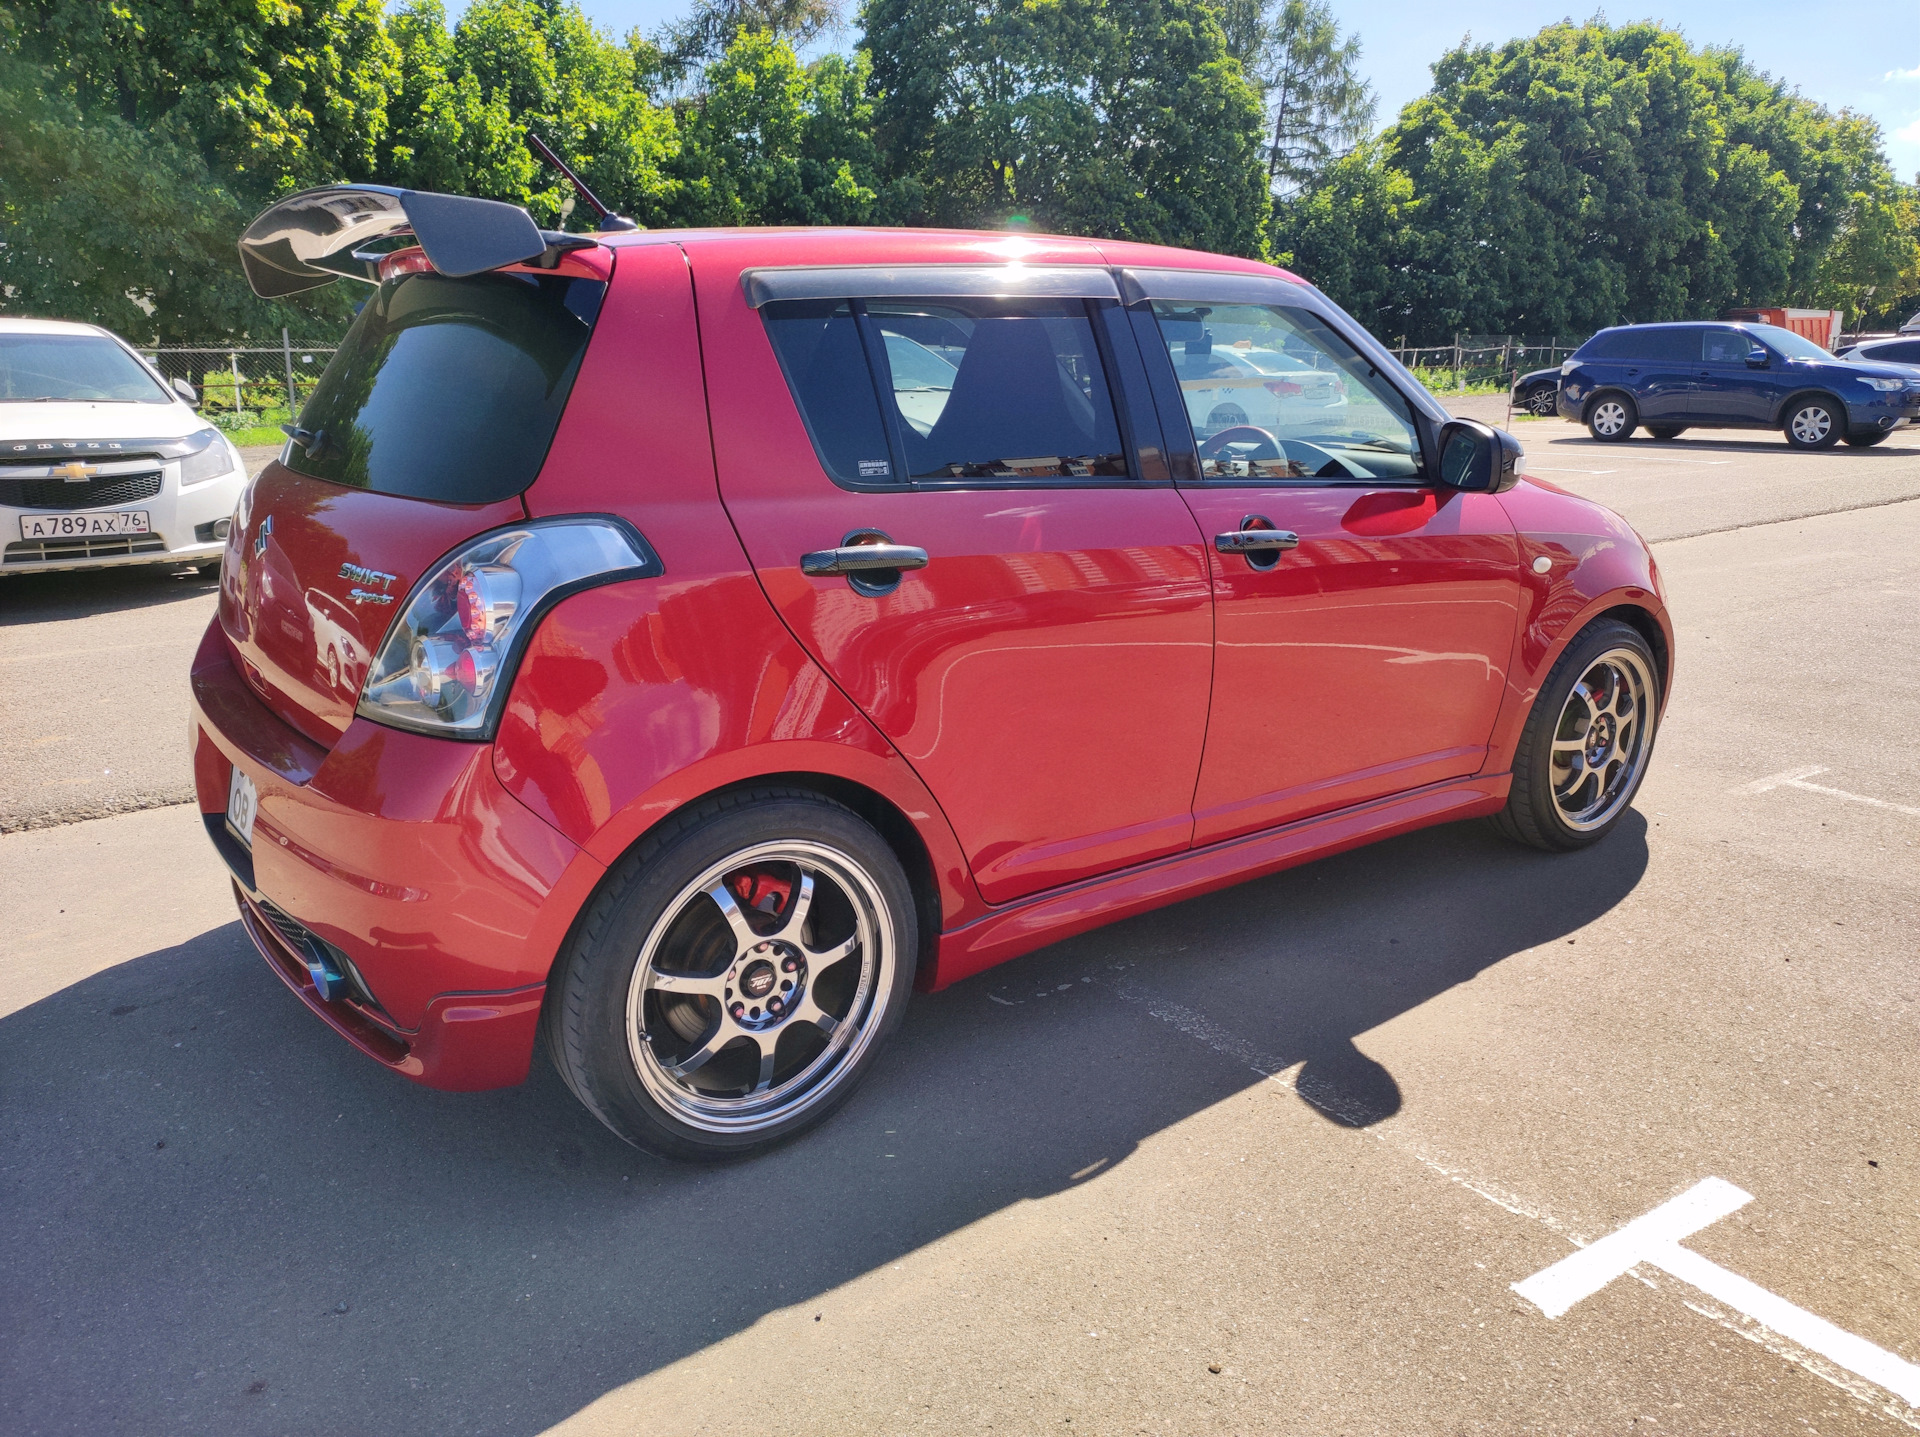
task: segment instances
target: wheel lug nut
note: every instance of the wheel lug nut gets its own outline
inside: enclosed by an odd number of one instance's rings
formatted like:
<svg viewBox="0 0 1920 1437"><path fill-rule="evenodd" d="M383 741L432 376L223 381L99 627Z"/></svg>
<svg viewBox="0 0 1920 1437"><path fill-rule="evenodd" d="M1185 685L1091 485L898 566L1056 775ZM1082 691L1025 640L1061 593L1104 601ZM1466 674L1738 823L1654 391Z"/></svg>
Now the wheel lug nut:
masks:
<svg viewBox="0 0 1920 1437"><path fill-rule="evenodd" d="M790 957L783 960L781 967L784 972L792 973L797 970L798 965L795 959Z"/></svg>
<svg viewBox="0 0 1920 1437"><path fill-rule="evenodd" d="M730 1008L730 1015L737 1020L743 1018L745 1014L745 1005L736 1001Z"/></svg>

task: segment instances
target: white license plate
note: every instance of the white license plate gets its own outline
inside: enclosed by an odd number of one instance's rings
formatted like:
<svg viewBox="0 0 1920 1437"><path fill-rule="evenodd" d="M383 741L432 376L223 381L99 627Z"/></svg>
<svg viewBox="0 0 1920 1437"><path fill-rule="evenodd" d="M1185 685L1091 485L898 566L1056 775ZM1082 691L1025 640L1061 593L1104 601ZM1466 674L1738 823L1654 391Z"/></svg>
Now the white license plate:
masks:
<svg viewBox="0 0 1920 1437"><path fill-rule="evenodd" d="M101 513L51 514L22 516L20 520L21 538L25 540L102 536L140 535L151 532L149 511L113 511Z"/></svg>
<svg viewBox="0 0 1920 1437"><path fill-rule="evenodd" d="M241 842L249 848L258 811L258 799L256 786L249 776L235 766L232 771L226 817L227 825Z"/></svg>

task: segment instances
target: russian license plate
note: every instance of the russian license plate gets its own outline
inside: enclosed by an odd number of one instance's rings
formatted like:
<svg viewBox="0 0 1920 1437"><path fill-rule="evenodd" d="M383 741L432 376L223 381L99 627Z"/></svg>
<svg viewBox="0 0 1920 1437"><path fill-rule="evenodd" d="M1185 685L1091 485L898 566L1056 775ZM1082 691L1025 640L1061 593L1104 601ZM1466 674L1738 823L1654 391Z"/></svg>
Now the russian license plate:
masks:
<svg viewBox="0 0 1920 1437"><path fill-rule="evenodd" d="M226 824L239 840L250 849L253 831L258 811L257 789L252 779L235 765L232 771L226 815Z"/></svg>
<svg viewBox="0 0 1920 1437"><path fill-rule="evenodd" d="M20 517L21 538L25 540L104 536L143 535L151 532L149 511L113 511L100 513L49 514Z"/></svg>

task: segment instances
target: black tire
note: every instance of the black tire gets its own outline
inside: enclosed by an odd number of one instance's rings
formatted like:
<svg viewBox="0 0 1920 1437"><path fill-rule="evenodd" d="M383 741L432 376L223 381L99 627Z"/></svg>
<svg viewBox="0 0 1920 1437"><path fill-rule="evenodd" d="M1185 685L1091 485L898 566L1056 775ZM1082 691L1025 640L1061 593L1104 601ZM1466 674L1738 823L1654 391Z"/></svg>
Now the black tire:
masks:
<svg viewBox="0 0 1920 1437"><path fill-rule="evenodd" d="M1832 448L1840 440L1846 429L1846 416L1836 401L1815 394L1790 401L1782 421L1783 432L1790 446L1804 450L1818 450Z"/></svg>
<svg viewBox="0 0 1920 1437"><path fill-rule="evenodd" d="M903 1016L918 951L918 923L911 888L897 856L871 825L847 808L810 791L771 787L718 795L664 822L611 871L571 934L549 982L542 1022L550 1057L570 1089L611 1131L634 1145L668 1158L714 1162L757 1154L819 1125L850 1096Z"/></svg>
<svg viewBox="0 0 1920 1437"><path fill-rule="evenodd" d="M1592 438L1604 442L1622 442L1631 438L1639 422L1636 407L1630 396L1618 391L1606 391L1589 401L1586 413L1586 423Z"/></svg>
<svg viewBox="0 0 1920 1437"><path fill-rule="evenodd" d="M1577 636L1555 664L1537 697L1513 756L1512 784L1507 806L1491 820L1498 831L1514 841L1550 851L1570 851L1595 843L1612 831L1631 804L1650 761L1660 707L1659 672L1646 640L1633 627L1615 620L1598 620ZM1607 670L1622 681L1612 709L1603 713L1593 700L1607 695ZM1631 698L1632 725L1619 721L1619 698ZM1594 801L1589 807L1578 802L1591 789ZM1588 715L1586 728L1578 727L1581 707ZM1587 698L1576 698L1576 688L1585 683ZM1578 755L1561 751L1577 740ZM1599 719L1611 715L1612 722L1595 728ZM1623 731L1631 737L1616 743Z"/></svg>
<svg viewBox="0 0 1920 1437"><path fill-rule="evenodd" d="M1844 440L1850 447L1872 447L1881 443L1889 437L1892 431L1888 430L1859 430L1848 432Z"/></svg>
<svg viewBox="0 0 1920 1437"><path fill-rule="evenodd" d="M1533 386L1528 390L1523 402L1523 409L1539 417L1554 417L1557 412L1558 384L1541 383Z"/></svg>
<svg viewBox="0 0 1920 1437"><path fill-rule="evenodd" d="M1653 439L1662 441L1674 439L1686 431L1687 426L1664 426L1658 427L1648 426L1648 433Z"/></svg>

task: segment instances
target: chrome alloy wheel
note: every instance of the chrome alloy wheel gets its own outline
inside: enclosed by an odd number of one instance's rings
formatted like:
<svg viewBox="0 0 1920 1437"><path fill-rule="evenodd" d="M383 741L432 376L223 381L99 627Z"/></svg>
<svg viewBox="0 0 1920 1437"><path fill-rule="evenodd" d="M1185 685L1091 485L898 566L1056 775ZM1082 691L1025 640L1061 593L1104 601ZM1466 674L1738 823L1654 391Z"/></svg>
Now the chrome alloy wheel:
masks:
<svg viewBox="0 0 1920 1437"><path fill-rule="evenodd" d="M1609 437L1620 433L1626 427L1627 415L1624 405L1618 400L1609 399L1602 401L1593 411L1590 420L1595 432Z"/></svg>
<svg viewBox="0 0 1920 1437"><path fill-rule="evenodd" d="M798 840L755 845L718 862L683 888L650 931L633 970L626 1010L629 1051L637 1074L650 1095L680 1121L709 1132L744 1135L786 1122L823 1100L853 1068L882 1026L898 962L892 916L876 882L852 857L824 844Z"/></svg>
<svg viewBox="0 0 1920 1437"><path fill-rule="evenodd" d="M1578 832L1603 826L1631 798L1650 751L1653 681L1642 657L1629 648L1613 648L1594 660L1573 687L1554 730L1550 769L1554 805L1562 821Z"/></svg>
<svg viewBox="0 0 1920 1437"><path fill-rule="evenodd" d="M1524 407L1534 415L1542 417L1552 417L1557 412L1557 389L1542 385L1536 387L1528 397Z"/></svg>
<svg viewBox="0 0 1920 1437"><path fill-rule="evenodd" d="M1833 427L1832 416L1824 405L1813 404L1802 407L1790 419L1790 431L1795 440L1806 445L1817 445L1827 438Z"/></svg>

